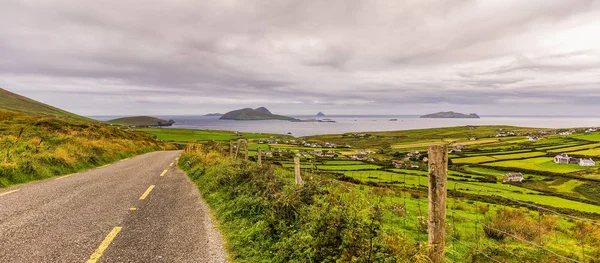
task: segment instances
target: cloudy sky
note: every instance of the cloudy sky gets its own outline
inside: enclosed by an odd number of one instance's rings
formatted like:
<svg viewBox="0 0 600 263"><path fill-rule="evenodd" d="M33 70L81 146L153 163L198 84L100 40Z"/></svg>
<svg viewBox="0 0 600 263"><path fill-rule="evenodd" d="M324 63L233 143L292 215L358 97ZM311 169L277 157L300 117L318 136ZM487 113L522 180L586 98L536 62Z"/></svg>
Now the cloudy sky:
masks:
<svg viewBox="0 0 600 263"><path fill-rule="evenodd" d="M119 0L90 1L78 0L0 0L0 87L83 115L174 114L201 114L226 111L237 108L266 106L278 114L314 114L319 111L332 114L417 114L448 110L485 114L600 115L600 0L403 0L263 0L200 0L139 1Z"/></svg>

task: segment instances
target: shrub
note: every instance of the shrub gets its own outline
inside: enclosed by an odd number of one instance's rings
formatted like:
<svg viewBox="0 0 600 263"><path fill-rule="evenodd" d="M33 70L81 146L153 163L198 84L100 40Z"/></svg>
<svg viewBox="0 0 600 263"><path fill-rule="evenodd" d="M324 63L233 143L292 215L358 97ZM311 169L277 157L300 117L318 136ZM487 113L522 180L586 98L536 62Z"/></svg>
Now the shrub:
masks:
<svg viewBox="0 0 600 263"><path fill-rule="evenodd" d="M493 216L488 217L483 228L487 237L497 240L503 240L509 235L518 239L533 241L538 237L538 223L526 217L527 211L522 209L511 209L506 208L497 210Z"/></svg>
<svg viewBox="0 0 600 263"><path fill-rule="evenodd" d="M275 166L267 165L260 167L253 163L225 157L211 150L184 154L180 159L180 165L197 184L202 194L220 222L222 231L227 242L230 255L234 261L245 262L418 262L425 262L424 248L412 245L398 234L383 228L383 211L388 208L379 203L370 204L349 185L306 174L303 187L297 187L294 183L292 172ZM395 213L405 213L402 206L395 206Z"/></svg>

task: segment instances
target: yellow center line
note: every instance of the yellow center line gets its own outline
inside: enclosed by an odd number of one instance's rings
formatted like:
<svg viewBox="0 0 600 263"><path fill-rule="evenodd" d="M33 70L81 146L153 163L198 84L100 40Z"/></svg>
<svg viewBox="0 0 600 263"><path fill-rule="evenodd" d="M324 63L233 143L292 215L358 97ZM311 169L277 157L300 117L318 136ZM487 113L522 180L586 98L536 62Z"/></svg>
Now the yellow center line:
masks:
<svg viewBox="0 0 600 263"><path fill-rule="evenodd" d="M96 263L100 258L111 243L117 235L122 229L122 227L115 227L106 237L102 242L100 245L87 261L86 263Z"/></svg>
<svg viewBox="0 0 600 263"><path fill-rule="evenodd" d="M133 207L128 210L132 211L136 211L137 209Z"/></svg>
<svg viewBox="0 0 600 263"><path fill-rule="evenodd" d="M168 166L172 167L174 164L174 162L173 162Z"/></svg>
<svg viewBox="0 0 600 263"><path fill-rule="evenodd" d="M8 195L9 194L19 191L18 188L17 190L7 191L9 192L0 193L0 196Z"/></svg>
<svg viewBox="0 0 600 263"><path fill-rule="evenodd" d="M161 177L165 175L167 172L166 168L160 175Z"/></svg>
<svg viewBox="0 0 600 263"><path fill-rule="evenodd" d="M151 185L140 198L140 200L143 200L148 196L155 186L156 185Z"/></svg>

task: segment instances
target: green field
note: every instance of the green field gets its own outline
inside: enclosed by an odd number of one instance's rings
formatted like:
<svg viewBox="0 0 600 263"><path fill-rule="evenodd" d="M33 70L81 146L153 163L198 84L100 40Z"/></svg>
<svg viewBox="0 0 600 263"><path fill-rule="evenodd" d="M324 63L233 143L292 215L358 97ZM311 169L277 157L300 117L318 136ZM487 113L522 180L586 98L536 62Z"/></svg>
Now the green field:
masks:
<svg viewBox="0 0 600 263"><path fill-rule="evenodd" d="M584 167L574 164L557 164L553 162L553 158L549 157L539 157L535 158L519 160L503 161L490 163L486 163L485 165L501 167L510 167L530 170L541 171L556 173L569 173L593 169Z"/></svg>
<svg viewBox="0 0 600 263"><path fill-rule="evenodd" d="M600 156L600 148L594 148L596 149L592 149L584 150L580 151L570 152L570 154L577 155L591 156L596 157Z"/></svg>
<svg viewBox="0 0 600 263"><path fill-rule="evenodd" d="M551 153L555 153L558 154L568 152L578 151L586 149L590 149L600 147L600 143L595 143L591 144L588 144L570 147L554 149L547 152Z"/></svg>
<svg viewBox="0 0 600 263"><path fill-rule="evenodd" d="M516 159L535 157L542 156L546 153L538 152L527 152L525 153L506 154L498 155L482 156L470 157L454 159L451 161L458 164L473 164L487 162L491 162L499 160Z"/></svg>
<svg viewBox="0 0 600 263"><path fill-rule="evenodd" d="M570 137L583 140L598 142L600 142L600 132L595 132L591 133L581 134L571 135Z"/></svg>
<svg viewBox="0 0 600 263"><path fill-rule="evenodd" d="M210 130L177 129L173 128L141 128L136 130L145 132L156 137L158 140L178 142L187 142L218 141L223 141L236 140L240 138L249 139L258 139L274 137L275 138L292 138L287 136L273 134L253 133L246 133L226 131Z"/></svg>

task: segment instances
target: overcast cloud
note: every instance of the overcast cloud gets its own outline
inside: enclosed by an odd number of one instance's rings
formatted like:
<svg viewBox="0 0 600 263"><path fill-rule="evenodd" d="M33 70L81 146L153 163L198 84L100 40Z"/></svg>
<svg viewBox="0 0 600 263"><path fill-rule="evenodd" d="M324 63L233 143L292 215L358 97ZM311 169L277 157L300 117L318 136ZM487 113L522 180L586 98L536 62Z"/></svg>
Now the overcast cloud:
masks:
<svg viewBox="0 0 600 263"><path fill-rule="evenodd" d="M332 114L419 114L442 110L450 110L488 114L559 114L600 115L600 1L584 0L446 0L369 1L347 0L172 0L166 1L0 0L0 87L85 115L168 114L204 114L210 112L225 112L236 108L266 106L275 112L285 114L314 114L319 111Z"/></svg>

